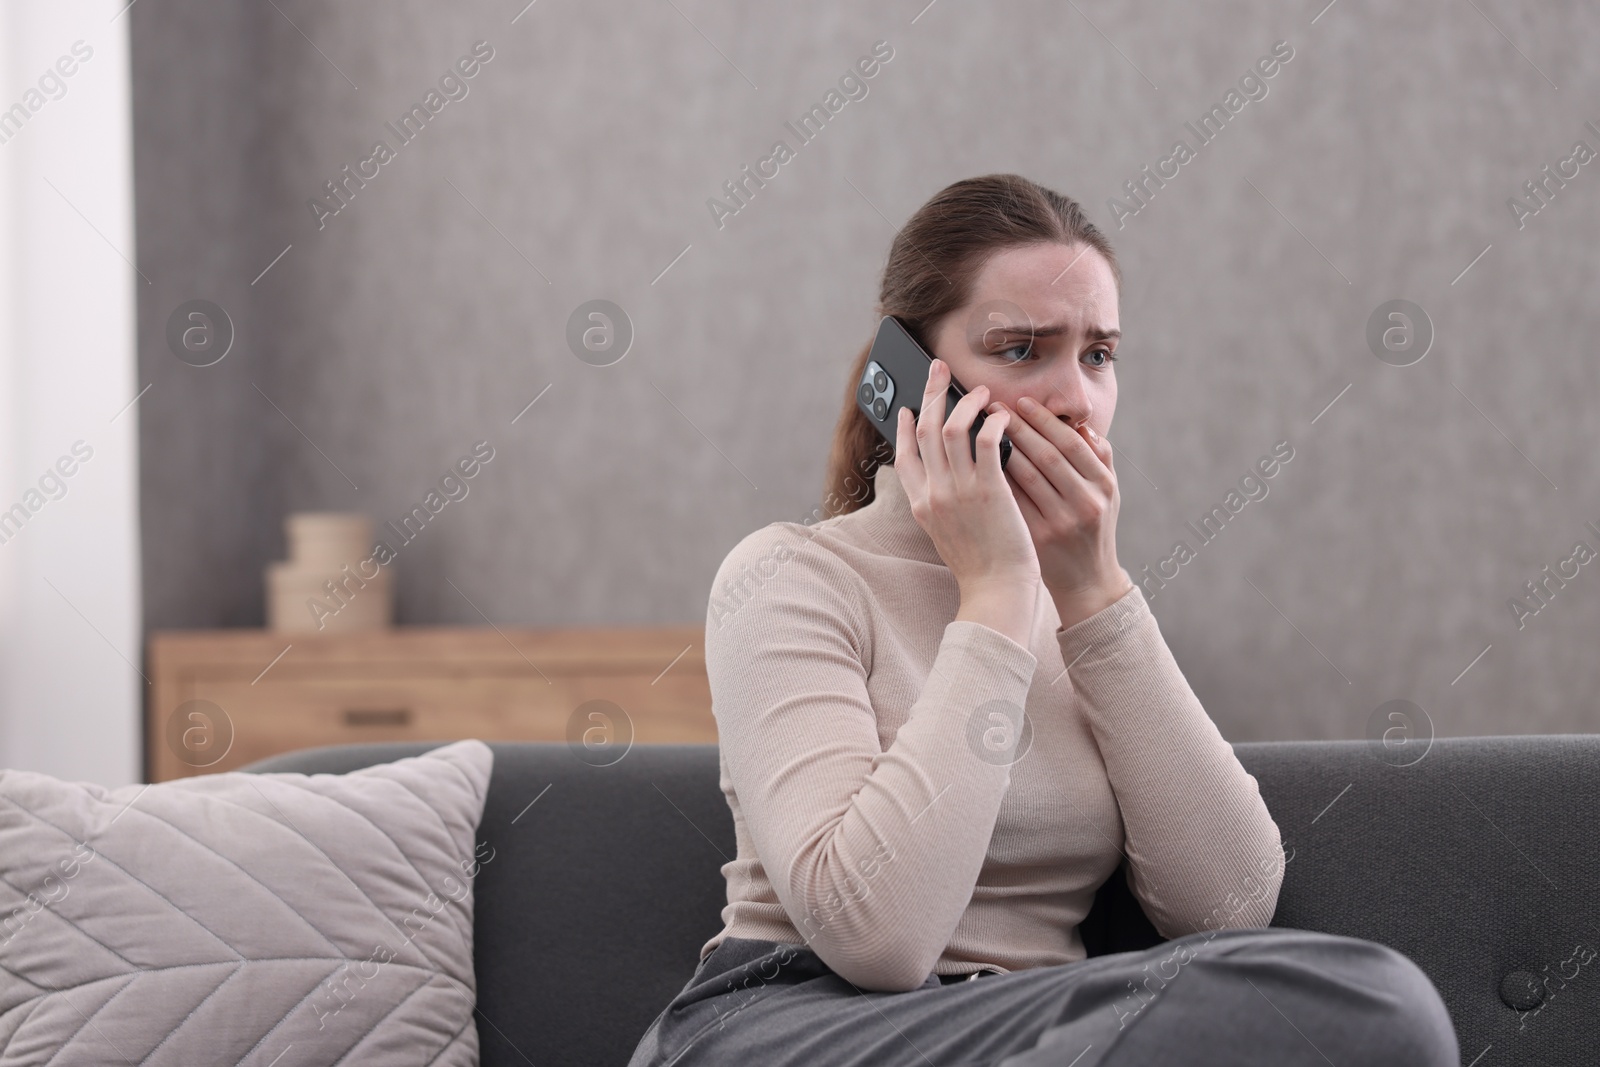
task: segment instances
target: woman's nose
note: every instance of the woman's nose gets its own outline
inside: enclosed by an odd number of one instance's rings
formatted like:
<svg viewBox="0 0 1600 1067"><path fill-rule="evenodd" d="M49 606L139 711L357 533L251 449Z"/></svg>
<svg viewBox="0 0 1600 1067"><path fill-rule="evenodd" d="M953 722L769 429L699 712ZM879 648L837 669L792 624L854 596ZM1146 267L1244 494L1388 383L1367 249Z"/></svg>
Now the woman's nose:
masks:
<svg viewBox="0 0 1600 1067"><path fill-rule="evenodd" d="M1051 413L1075 426L1085 423L1092 415L1092 403L1081 383L1074 380L1068 383L1052 385L1044 398L1037 398Z"/></svg>

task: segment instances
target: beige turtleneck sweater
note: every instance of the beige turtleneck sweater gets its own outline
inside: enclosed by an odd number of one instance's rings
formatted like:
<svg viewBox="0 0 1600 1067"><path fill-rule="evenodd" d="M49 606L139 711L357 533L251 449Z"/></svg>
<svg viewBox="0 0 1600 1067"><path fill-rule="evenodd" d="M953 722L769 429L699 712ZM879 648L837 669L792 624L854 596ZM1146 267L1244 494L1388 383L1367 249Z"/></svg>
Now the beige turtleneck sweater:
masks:
<svg viewBox="0 0 1600 1067"><path fill-rule="evenodd" d="M914 516L894 468L883 465L875 475L872 504L811 525L776 522L743 538L719 568L708 609L706 657L720 749L720 783L734 817L738 855L721 868L729 889L722 930L702 947L702 959L727 936L807 944L837 973L864 990L903 991L920 986L929 975L1032 968L1084 959L1078 929L1098 888L1127 857L1130 887L1162 936L1270 923L1283 873L1280 835L1256 788L1186 682L1137 586L1110 607L1064 630L1042 582L1027 647L982 624L955 618L960 600L956 581Z"/></svg>

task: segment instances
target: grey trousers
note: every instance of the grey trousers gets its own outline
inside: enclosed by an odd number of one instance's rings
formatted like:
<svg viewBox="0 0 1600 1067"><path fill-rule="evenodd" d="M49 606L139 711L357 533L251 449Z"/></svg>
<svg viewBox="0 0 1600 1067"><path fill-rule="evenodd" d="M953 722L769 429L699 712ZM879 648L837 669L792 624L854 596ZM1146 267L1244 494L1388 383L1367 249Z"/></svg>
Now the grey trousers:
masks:
<svg viewBox="0 0 1600 1067"><path fill-rule="evenodd" d="M1460 1067L1458 1044L1447 1010L1429 978L1405 955L1370 941L1289 929L1261 928L1197 933L1142 951L1101 956L1077 962L947 982L933 975L917 990L895 993L862 991L836 974L804 945L732 937L719 944L644 1035L628 1067L1096 1067L1211 1067L1290 1067L1294 1065Z"/></svg>

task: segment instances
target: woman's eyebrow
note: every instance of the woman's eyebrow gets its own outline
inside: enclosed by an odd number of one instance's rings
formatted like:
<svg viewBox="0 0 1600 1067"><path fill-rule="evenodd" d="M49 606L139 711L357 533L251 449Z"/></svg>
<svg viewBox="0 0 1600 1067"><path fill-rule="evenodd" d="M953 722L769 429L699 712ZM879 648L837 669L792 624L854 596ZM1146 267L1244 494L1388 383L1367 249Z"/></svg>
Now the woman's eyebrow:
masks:
<svg viewBox="0 0 1600 1067"><path fill-rule="evenodd" d="M1048 324L1031 328L1019 326L996 326L984 332L996 332L1004 334L1037 337L1057 336L1068 331L1069 327L1065 324ZM1120 338L1123 332L1118 328L1109 328L1102 326L1088 328L1087 337L1091 339L1113 339Z"/></svg>

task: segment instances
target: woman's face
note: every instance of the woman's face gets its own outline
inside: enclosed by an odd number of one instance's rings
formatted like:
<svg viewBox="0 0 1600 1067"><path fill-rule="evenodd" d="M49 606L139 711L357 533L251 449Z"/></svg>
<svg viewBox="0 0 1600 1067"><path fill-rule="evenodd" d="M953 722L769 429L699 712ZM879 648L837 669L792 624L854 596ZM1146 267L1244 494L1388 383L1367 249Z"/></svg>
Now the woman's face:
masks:
<svg viewBox="0 0 1600 1067"><path fill-rule="evenodd" d="M1116 283L1108 261L1089 245L1048 242L1012 247L992 255L976 279L971 301L942 318L931 338L933 355L945 361L957 381L969 391L983 385L1018 418L1016 402L1026 395L1075 427L1085 422L1103 437L1108 434L1116 404L1117 388L1112 362L1120 337Z"/></svg>

